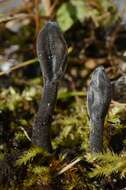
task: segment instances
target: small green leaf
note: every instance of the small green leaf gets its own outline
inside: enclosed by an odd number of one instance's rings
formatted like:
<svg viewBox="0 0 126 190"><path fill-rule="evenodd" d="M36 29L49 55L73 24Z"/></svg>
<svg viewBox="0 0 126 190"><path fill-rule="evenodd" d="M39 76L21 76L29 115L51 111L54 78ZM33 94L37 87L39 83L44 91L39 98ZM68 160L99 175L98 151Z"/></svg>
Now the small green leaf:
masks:
<svg viewBox="0 0 126 190"><path fill-rule="evenodd" d="M98 11L95 9L91 9L88 5L84 0L80 0L76 1L77 0L71 0L71 4L75 7L76 11L75 11L77 19L81 22L83 22L85 18L93 17L97 15Z"/></svg>
<svg viewBox="0 0 126 190"><path fill-rule="evenodd" d="M63 3L59 9L58 8L57 15L57 22L58 22L60 27L62 31L66 31L73 25L74 21L72 17L73 14L74 16L74 10L73 6L69 3Z"/></svg>

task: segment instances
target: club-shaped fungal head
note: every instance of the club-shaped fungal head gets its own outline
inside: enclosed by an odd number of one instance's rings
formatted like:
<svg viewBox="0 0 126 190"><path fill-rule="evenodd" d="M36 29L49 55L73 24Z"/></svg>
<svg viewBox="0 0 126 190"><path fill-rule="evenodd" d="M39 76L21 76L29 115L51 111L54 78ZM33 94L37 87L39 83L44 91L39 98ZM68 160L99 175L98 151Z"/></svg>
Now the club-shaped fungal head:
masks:
<svg viewBox="0 0 126 190"><path fill-rule="evenodd" d="M112 82L111 81L112 87L112 99L121 103L126 103L126 76L121 76L119 79Z"/></svg>
<svg viewBox="0 0 126 190"><path fill-rule="evenodd" d="M91 79L91 80L88 91L87 96L87 101L88 113L91 121L95 123L97 123L97 121L102 121L104 122L105 117L107 113L108 109L111 99L111 85L110 81L107 76L106 74L103 66L100 66L96 68L92 74Z"/></svg>
<svg viewBox="0 0 126 190"><path fill-rule="evenodd" d="M60 79L64 74L66 68L67 50L67 46L64 38L62 33L59 28L56 22L49 21L45 26L40 32L38 35L37 40L37 53L40 63L40 64L44 79L48 81L51 81Z"/></svg>

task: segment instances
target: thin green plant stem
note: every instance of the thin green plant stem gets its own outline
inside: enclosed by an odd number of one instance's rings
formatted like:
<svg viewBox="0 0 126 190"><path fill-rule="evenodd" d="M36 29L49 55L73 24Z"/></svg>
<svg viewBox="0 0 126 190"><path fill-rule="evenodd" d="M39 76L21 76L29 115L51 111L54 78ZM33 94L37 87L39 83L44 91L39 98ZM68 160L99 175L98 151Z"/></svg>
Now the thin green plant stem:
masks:
<svg viewBox="0 0 126 190"><path fill-rule="evenodd" d="M11 72L16 70L27 66L32 64L39 61L37 60L39 59L35 58L30 60L29 60L21 63L12 67L8 73L3 71L4 72L0 72L0 77L6 75L10 74Z"/></svg>

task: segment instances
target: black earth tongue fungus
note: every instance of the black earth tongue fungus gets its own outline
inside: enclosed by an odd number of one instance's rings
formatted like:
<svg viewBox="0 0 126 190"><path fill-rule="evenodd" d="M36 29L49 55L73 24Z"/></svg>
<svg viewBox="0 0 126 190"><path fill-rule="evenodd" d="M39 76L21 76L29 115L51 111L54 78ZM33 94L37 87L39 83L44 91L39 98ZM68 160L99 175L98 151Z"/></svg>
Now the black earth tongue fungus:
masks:
<svg viewBox="0 0 126 190"><path fill-rule="evenodd" d="M90 147L91 153L98 153L103 151L103 135L104 123L106 115L108 111L109 105L111 101L111 97L112 91L111 83L106 74L103 66L98 66L93 72L91 78L91 80L87 94L87 104L88 112L90 120Z"/></svg>
<svg viewBox="0 0 126 190"><path fill-rule="evenodd" d="M44 80L44 93L39 105L39 109L33 126L32 137L32 143L37 146L43 147L46 151L51 152L52 152L51 140L50 135L50 127L53 113L56 102L57 96L57 90L59 81L61 80L64 75L66 69L67 53L67 47L66 42L56 22L49 21L45 26L40 32L38 35L37 40L37 53L39 60Z"/></svg>

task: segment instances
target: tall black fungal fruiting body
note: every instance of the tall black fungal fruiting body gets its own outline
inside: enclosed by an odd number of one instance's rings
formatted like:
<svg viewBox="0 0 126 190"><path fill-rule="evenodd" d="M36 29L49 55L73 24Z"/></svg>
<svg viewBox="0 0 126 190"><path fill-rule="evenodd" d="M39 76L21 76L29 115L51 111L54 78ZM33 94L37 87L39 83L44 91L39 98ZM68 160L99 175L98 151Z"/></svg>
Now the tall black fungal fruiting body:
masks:
<svg viewBox="0 0 126 190"><path fill-rule="evenodd" d="M111 99L111 85L110 81L107 76L103 67L104 66L99 66L99 67L95 69L93 73L92 72L91 80L88 91L87 96L87 102L88 112L90 119L90 148L92 153L95 153L102 152L103 144L103 132L104 122L106 115L108 111L109 106Z"/></svg>
<svg viewBox="0 0 126 190"><path fill-rule="evenodd" d="M33 128L32 141L32 143L36 145L44 148L49 152L53 151L52 150L51 142L50 137L50 126L52 118L53 111L55 106L57 95L57 89L59 81L63 76L65 72L66 67L67 51L67 46L64 38L56 22L48 22L44 28L45 29L41 30L37 38L37 53L39 60L44 80L44 92L43 97L40 103L39 108L35 121Z"/></svg>

